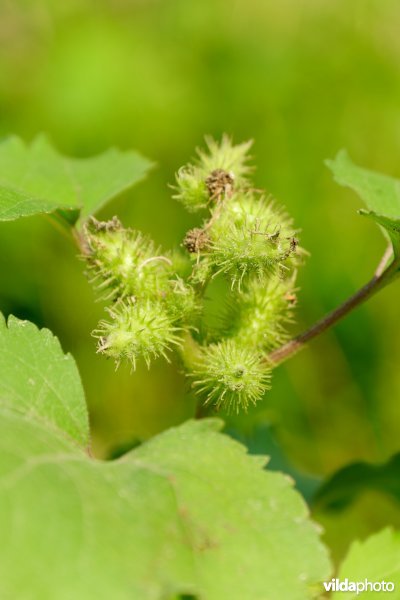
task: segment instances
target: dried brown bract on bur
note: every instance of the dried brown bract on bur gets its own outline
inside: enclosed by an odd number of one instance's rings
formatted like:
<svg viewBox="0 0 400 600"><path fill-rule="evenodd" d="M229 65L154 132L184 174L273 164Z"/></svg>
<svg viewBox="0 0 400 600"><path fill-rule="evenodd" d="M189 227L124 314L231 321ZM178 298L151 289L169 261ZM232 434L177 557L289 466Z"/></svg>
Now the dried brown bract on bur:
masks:
<svg viewBox="0 0 400 600"><path fill-rule="evenodd" d="M200 228L194 228L188 231L183 241L183 246L187 249L189 253L197 253L205 249L209 240L209 236L205 230Z"/></svg>
<svg viewBox="0 0 400 600"><path fill-rule="evenodd" d="M228 196L232 195L233 191L234 179L234 175L232 172L228 172L222 169L214 169L210 174L205 181L208 192L211 200L219 200L224 196Z"/></svg>

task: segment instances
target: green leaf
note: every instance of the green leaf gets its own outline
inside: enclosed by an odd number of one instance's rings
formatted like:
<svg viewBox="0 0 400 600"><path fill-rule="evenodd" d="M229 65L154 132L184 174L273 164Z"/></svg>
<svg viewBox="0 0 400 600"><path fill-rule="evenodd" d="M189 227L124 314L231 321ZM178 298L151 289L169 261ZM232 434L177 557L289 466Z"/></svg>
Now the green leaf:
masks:
<svg viewBox="0 0 400 600"><path fill-rule="evenodd" d="M0 144L0 221L13 220L23 216L54 212L59 209L70 211L81 211L82 216L94 214L110 200L143 178L152 164L135 152L122 152L116 149L110 149L102 154L91 158L79 159L65 157L54 150L45 136L40 135L29 146L17 137L8 138Z"/></svg>
<svg viewBox="0 0 400 600"><path fill-rule="evenodd" d="M329 577L330 568L326 551L320 542L315 526L310 522L305 504L286 477L263 469L264 460L247 455L244 447L218 431L222 423L216 420L192 421L163 433L116 461L104 462L92 459L68 436L70 424L66 418L64 433L60 420L52 427L52 406L41 404L42 393L32 399L34 409L20 396L25 392L18 379L27 379L16 358L15 382L11 375L12 363L6 356L8 377L3 392L10 399L0 405L0 598L82 599L93 598L138 600L167 599L186 594L205 600L238 600L261 598L267 600L306 599L319 596L322 581ZM42 367L42 381L57 389L62 380L51 375L59 360L59 348L48 332L38 332L36 328L13 320L2 345L8 344L8 336L15 330L26 336L21 339L44 357L37 359L36 378ZM66 376L63 387L65 404L77 404L72 393L73 380Z"/></svg>
<svg viewBox="0 0 400 600"><path fill-rule="evenodd" d="M239 427L232 425L228 430L230 435L246 446L251 454L262 455L268 455L270 459L267 466L274 471L283 471L291 477L295 481L296 489L300 491L303 497L309 502L315 494L316 490L320 488L321 484L320 478L306 474L296 468L285 454L277 439L274 427L265 422L255 423L255 424L244 432Z"/></svg>
<svg viewBox="0 0 400 600"><path fill-rule="evenodd" d="M317 510L341 510L345 508L361 494L366 491L373 490L387 494L400 503L400 453L393 455L389 461L383 464L376 465L360 462L349 465L338 471L321 486L315 495L313 502L314 506Z"/></svg>
<svg viewBox="0 0 400 600"><path fill-rule="evenodd" d="M343 582L347 577L349 581L360 582L365 582L366 579L371 582L393 582L395 593L390 597L399 598L398 583L400 579L400 532L395 532L390 529L385 529L380 532L370 537L364 542L357 541L353 543L346 558L341 566L337 577ZM359 597L355 592L335 592L332 596L333 599L345 597L348 599ZM366 591L362 593L362 599L375 598L377 592L371 591Z"/></svg>
<svg viewBox="0 0 400 600"><path fill-rule="evenodd" d="M57 339L46 328L40 331L31 323L19 320L11 316L8 320L8 327L0 312L0 406L44 423L49 428L57 428L63 434L69 436L85 447L89 441L89 431L88 418L84 394L79 375L74 359L69 355L64 355Z"/></svg>
<svg viewBox="0 0 400 600"><path fill-rule="evenodd" d="M400 252L400 180L378 173L361 168L354 164L346 151L342 150L337 155L335 159L326 161L327 165L333 173L335 181L341 185L353 189L366 204L367 210L359 210L360 214L370 217L385 230L393 245L395 256L399 256Z"/></svg>

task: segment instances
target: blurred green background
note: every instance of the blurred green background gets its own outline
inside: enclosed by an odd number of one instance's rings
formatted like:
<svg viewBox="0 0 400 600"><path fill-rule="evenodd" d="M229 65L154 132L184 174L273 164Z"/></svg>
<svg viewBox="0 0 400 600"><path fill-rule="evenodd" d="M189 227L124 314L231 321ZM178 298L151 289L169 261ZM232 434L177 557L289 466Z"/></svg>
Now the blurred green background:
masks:
<svg viewBox="0 0 400 600"><path fill-rule="evenodd" d="M228 131L237 142L253 138L257 186L265 188L285 204L301 231L301 243L311 254L301 273L297 332L332 308L369 278L386 246L375 224L356 215L360 202L355 195L335 185L323 161L345 146L354 160L367 167L400 176L400 5L398 0L188 0L40 0L0 0L0 136L15 133L28 140L45 130L60 150L80 157L97 153L111 145L138 150L158 163L148 179L101 212L102 219L118 214L125 224L149 232L163 247L177 246L188 228L197 222L170 198L174 172L191 157L206 133L217 137ZM273 389L256 409L229 422L231 430L258 451L272 452L274 466L291 470L304 494L320 479L355 461L383 462L400 449L400 337L398 331L399 286L395 284L275 372ZM108 455L193 415L193 403L186 395L185 382L176 365L155 364L150 373L142 366L133 377L127 367L115 372L112 365L96 354L91 332L104 310L94 299L73 246L43 216L0 225L0 309L51 328L77 360L87 394L93 430L93 445L99 457ZM353 537L363 536L389 522L400 527L400 510L395 501L376 492L363 492L355 503L340 512L317 511L315 515L323 524L334 555L339 557Z"/></svg>

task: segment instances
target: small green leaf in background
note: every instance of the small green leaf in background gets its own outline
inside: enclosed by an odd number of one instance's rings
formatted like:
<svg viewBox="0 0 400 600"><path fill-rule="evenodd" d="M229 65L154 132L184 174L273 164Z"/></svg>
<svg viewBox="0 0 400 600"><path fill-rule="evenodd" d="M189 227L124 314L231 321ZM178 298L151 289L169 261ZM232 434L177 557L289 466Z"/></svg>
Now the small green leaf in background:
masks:
<svg viewBox="0 0 400 600"><path fill-rule="evenodd" d="M10 319L8 328L2 327L0 365L7 375L0 387L0 598L82 599L147 600L189 595L206 600L238 600L261 598L265 600L306 600L320 595L322 581L330 577L330 563L315 527L309 519L306 505L286 476L263 470L264 459L247 455L244 447L218 431L222 423L216 420L191 421L161 434L116 461L103 462L89 458L84 450L86 425L79 377L70 357L62 358L58 344L48 331L38 331L35 326ZM82 432L79 447L75 440L81 436L72 431L72 413Z"/></svg>
<svg viewBox="0 0 400 600"><path fill-rule="evenodd" d="M332 172L336 182L354 190L366 204L367 210L361 209L359 213L371 218L386 231L393 245L394 253L397 258L400 253L400 180L378 173L361 168L354 164L345 150L340 150L335 159L326 161L327 165Z"/></svg>
<svg viewBox="0 0 400 600"><path fill-rule="evenodd" d="M29 146L18 138L13 136L0 143L0 221L13 220L23 216L54 212L59 209L74 211L80 210L83 216L94 214L107 202L143 178L151 166L150 162L135 152L122 152L116 149L110 149L98 156L82 159L65 157L54 150L45 136L40 135Z"/></svg>
<svg viewBox="0 0 400 600"><path fill-rule="evenodd" d="M390 598L399 600L400 596L400 532L396 532L390 529L385 529L380 532L370 537L364 542L356 541L351 546L349 552L342 565L337 576L343 582L347 577L349 581L356 581L364 582L366 578L371 582L381 582L382 580L395 583L393 592L387 592ZM356 592L351 592L336 592L332 595L332 599L341 598L349 599L361 597L366 599L371 598L376 598L377 592L371 591L366 591L357 596Z"/></svg>
<svg viewBox="0 0 400 600"><path fill-rule="evenodd" d="M318 510L341 510L355 500L358 496L364 492L372 490L384 493L390 496L395 500L400 502L400 453L393 455L389 461L383 464L376 465L360 462L349 465L338 471L321 486L317 491L314 497L313 502L314 508Z"/></svg>

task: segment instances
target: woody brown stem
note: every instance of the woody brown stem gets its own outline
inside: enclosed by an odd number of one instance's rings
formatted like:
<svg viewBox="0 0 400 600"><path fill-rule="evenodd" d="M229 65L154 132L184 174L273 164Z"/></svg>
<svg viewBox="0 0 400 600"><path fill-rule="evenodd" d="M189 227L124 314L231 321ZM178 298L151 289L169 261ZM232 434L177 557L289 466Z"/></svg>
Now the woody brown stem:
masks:
<svg viewBox="0 0 400 600"><path fill-rule="evenodd" d="M302 349L310 341L334 325L357 307L363 303L388 284L395 276L399 268L399 259L396 259L383 271L388 259L388 251L386 251L374 275L371 280L353 295L331 312L318 321L308 329L281 347L274 351L266 357L266 361L274 367L288 359Z"/></svg>

